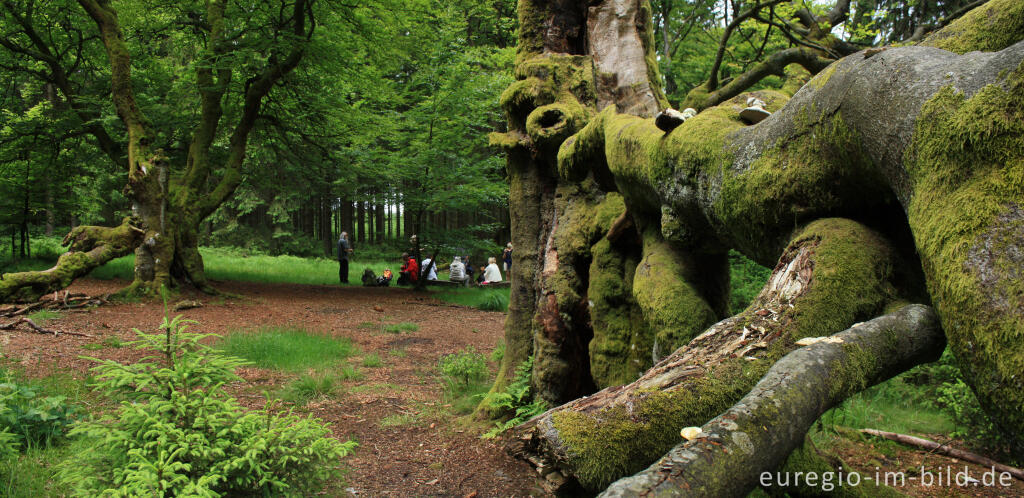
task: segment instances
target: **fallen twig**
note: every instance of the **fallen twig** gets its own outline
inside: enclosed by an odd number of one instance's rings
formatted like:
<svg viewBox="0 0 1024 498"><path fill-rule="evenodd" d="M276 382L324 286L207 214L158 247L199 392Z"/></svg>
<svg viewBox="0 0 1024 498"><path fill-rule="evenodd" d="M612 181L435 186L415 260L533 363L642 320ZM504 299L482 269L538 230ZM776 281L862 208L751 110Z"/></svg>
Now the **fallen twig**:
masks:
<svg viewBox="0 0 1024 498"><path fill-rule="evenodd" d="M52 330L47 329L40 326L30 319L25 317L21 317L16 320L7 324L0 324L0 330L12 330L20 324L26 324L32 331L42 334L51 334L57 336L63 334L75 336L92 338L94 336L87 334L75 332Z"/></svg>
<svg viewBox="0 0 1024 498"><path fill-rule="evenodd" d="M872 429L861 429L860 432L892 440L907 445L925 449L962 460L992 468L998 471L1008 473L1019 480L1024 481L1024 470L1002 464L983 456L917 437Z"/></svg>

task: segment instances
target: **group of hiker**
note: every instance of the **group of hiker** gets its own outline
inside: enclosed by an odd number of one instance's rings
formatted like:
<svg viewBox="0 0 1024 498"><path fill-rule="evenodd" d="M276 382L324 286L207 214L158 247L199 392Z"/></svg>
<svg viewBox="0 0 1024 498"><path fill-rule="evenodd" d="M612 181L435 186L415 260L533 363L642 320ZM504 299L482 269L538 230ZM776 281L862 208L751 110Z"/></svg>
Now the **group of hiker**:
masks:
<svg viewBox="0 0 1024 498"><path fill-rule="evenodd" d="M487 265L475 269L468 254L462 256L456 255L448 265L448 281L467 284L475 282L481 286L503 281L502 274L497 264L497 258L489 256ZM420 278L428 280L438 280L437 271L437 263L428 257L419 262L407 252L402 254L397 285L415 285ZM339 267L339 279L341 283L348 283L349 259L353 251L347 232L342 232L337 244ZM393 275L390 269L385 269L379 277L371 269L367 268L362 278L363 286L390 286ZM505 273L511 269L513 245L510 241L504 249L501 257Z"/></svg>

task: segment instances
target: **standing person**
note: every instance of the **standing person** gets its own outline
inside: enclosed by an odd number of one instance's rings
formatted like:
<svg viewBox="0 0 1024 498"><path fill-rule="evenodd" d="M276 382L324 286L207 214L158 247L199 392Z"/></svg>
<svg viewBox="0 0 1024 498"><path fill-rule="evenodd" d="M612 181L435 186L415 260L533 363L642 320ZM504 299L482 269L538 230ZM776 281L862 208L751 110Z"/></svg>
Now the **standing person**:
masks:
<svg viewBox="0 0 1024 498"><path fill-rule="evenodd" d="M466 278L467 282L474 282L473 277L475 269L471 262L468 253L463 260L465 268Z"/></svg>
<svg viewBox="0 0 1024 498"><path fill-rule="evenodd" d="M496 258L490 257L488 260L488 266L484 270L484 281L491 283L496 282L500 282L502 278L499 268L496 264Z"/></svg>
<svg viewBox="0 0 1024 498"><path fill-rule="evenodd" d="M505 272L508 272L511 267L512 262L512 258L513 244L510 242L508 242L502 254L502 258Z"/></svg>
<svg viewBox="0 0 1024 498"><path fill-rule="evenodd" d="M348 283L349 267L349 256L353 251L353 250L349 241L347 232L342 231L337 245L339 266L339 278L341 283L346 284Z"/></svg>

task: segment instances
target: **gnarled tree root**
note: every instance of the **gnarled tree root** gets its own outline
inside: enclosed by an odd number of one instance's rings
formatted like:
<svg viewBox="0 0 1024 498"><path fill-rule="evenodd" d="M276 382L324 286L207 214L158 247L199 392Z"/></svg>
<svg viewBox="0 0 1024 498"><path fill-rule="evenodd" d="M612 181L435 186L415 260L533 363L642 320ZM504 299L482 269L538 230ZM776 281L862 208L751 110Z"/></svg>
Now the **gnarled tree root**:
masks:
<svg viewBox="0 0 1024 498"><path fill-rule="evenodd" d="M128 254L140 244L144 232L134 225L133 219L125 218L121 225L113 228L92 226L82 226L74 228L64 239L63 244L69 247L69 251L61 256L54 267L46 270L5 274L0 282L0 302L28 302L37 300L44 295L67 287L72 281L87 274L97 267L111 260Z"/></svg>
<svg viewBox="0 0 1024 498"><path fill-rule="evenodd" d="M889 378L917 364L937 360L946 343L936 315L929 306L909 305L897 312L874 319L790 353L776 363L750 393L730 409L704 425L700 436L677 446L661 459L640 473L613 483L601 496L744 496L758 486L762 472L772 472L779 468L793 450L803 443L806 432L823 413L858 391Z"/></svg>
<svg viewBox="0 0 1024 498"><path fill-rule="evenodd" d="M894 292L902 283L892 270L903 264L884 237L854 221L836 218L819 220L798 231L780 259L766 286L747 311L719 322L629 384L608 388L551 410L515 428L508 451L533 463L555 493L571 489L577 481L585 488L596 493L618 479L642 470L678 443L680 427L704 424L730 407L750 391L776 361L797 347L795 340L832 334L883 313L886 306L900 298Z"/></svg>

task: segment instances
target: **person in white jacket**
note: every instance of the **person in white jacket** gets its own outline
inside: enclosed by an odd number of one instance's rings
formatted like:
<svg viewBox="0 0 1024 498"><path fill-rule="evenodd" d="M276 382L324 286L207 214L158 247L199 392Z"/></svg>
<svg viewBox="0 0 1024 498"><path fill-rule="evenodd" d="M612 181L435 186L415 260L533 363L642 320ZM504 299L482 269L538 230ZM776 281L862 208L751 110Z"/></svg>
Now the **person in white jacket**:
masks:
<svg viewBox="0 0 1024 498"><path fill-rule="evenodd" d="M496 258L490 257L488 260L488 265L484 271L484 282L498 282L502 281L502 278L499 267L496 264Z"/></svg>

